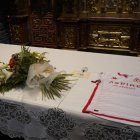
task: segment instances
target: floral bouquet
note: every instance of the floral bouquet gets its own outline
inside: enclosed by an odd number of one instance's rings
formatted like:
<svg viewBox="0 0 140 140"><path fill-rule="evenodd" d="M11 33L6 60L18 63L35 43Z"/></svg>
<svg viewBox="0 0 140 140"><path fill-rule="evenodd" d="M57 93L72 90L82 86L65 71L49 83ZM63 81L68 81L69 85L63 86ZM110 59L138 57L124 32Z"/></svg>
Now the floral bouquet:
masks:
<svg viewBox="0 0 140 140"><path fill-rule="evenodd" d="M31 88L39 87L42 92L42 97L47 97L50 99L54 99L54 96L61 97L61 91L65 90L69 90L70 88L69 83L70 85L70 80L67 79L68 76L71 76L71 74L67 74L62 72L57 72L53 66L49 64L49 61L45 56L46 53L31 52L29 49L29 47L22 46L21 48L21 52L14 54L11 57L8 64L7 64L0 62L0 93L4 94L6 92L14 88L22 88L26 86L27 86Z"/></svg>

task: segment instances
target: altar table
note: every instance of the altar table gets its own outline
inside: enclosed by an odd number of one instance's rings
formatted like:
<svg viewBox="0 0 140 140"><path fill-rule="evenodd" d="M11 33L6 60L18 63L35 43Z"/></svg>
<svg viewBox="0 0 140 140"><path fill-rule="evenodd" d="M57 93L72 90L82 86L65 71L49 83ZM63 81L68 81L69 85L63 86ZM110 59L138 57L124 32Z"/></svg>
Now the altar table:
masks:
<svg viewBox="0 0 140 140"><path fill-rule="evenodd" d="M57 71L64 71L68 72L77 71L81 71L85 66L90 74L89 78L82 78L68 91L64 93L61 98L55 98L55 100L42 99L40 91L36 89L14 89L4 94L5 95L0 94L0 131L4 134L8 135L12 138L17 137L22 137L26 140L140 140L140 126L136 126L123 123L118 121L118 122L111 121L104 119L88 114L82 113L82 110L85 105L91 94L93 89L89 87L87 83L91 80L94 73L101 72L113 72L136 73L140 73L140 59L139 57L104 54L88 52L83 52L71 50L63 50L47 48L35 47L30 47L31 51L43 52L47 52L46 55L52 65L55 66ZM21 46L18 45L0 44L0 61L7 63L9 60L12 54L20 52Z"/></svg>

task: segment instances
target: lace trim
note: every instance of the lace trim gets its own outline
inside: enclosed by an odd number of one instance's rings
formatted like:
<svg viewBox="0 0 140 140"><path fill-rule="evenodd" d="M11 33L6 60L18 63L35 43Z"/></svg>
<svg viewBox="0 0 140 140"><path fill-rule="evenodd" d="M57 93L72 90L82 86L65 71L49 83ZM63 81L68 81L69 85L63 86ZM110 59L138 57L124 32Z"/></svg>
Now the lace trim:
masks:
<svg viewBox="0 0 140 140"><path fill-rule="evenodd" d="M3 134L7 135L12 138L18 137L22 137L27 140L47 140L45 139L54 140L62 140L66 139L73 140L74 134L76 138L79 135L83 138L87 140L139 140L140 138L140 132L137 132L130 127L131 126L124 125L121 127L117 127L113 126L105 125L92 121L92 123L90 122L82 122L70 115L65 112L61 109L57 108L45 109L42 111L36 110L32 110L32 112L23 106L23 105L6 102L0 100L0 130ZM15 120L20 123L24 125L28 125L32 123L33 123L34 119L40 124L45 131L45 135L41 138L30 137L26 136L23 132L16 132L8 129L8 121L11 120ZM80 134L78 134L73 131L79 131Z"/></svg>

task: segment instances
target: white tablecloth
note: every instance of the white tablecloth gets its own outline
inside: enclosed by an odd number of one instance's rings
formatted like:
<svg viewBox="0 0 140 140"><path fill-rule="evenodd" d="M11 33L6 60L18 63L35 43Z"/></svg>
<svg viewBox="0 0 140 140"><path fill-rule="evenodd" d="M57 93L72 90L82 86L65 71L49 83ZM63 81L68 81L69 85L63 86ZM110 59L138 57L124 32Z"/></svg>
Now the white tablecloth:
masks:
<svg viewBox="0 0 140 140"><path fill-rule="evenodd" d="M45 48L34 47L30 47L30 51L46 52L51 64L56 67L57 71L65 70L67 72L71 72L74 70L80 71L83 67L87 67L90 74L90 78L82 78L73 86L71 90L63 94L62 98L53 100L49 100L47 99L42 101L41 94L37 89L33 89L15 90L14 89L0 96L0 131L5 134L9 135L11 137L18 137L22 136L27 140L67 140L65 139L72 140L111 140L140 140L140 127L106 120L87 114L82 113L82 110L90 96L94 88L88 85L95 73L102 72L110 72L135 73L135 74L140 73L140 58L136 57L105 54L64 50ZM20 51L21 47L17 45L12 45L0 44L0 61L8 63L11 54L16 53Z"/></svg>

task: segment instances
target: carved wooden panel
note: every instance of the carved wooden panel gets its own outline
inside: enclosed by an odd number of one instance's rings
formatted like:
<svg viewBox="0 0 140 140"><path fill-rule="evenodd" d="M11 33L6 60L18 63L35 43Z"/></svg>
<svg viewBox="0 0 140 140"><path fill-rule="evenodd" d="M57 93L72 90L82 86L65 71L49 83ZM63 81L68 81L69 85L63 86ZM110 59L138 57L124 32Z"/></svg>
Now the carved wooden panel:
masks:
<svg viewBox="0 0 140 140"><path fill-rule="evenodd" d="M61 33L60 42L62 43L60 43L63 48L72 49L76 48L77 40L77 27L73 25L64 25L64 26Z"/></svg>
<svg viewBox="0 0 140 140"><path fill-rule="evenodd" d="M53 18L53 14L51 13L42 14L42 15L38 13L35 14L33 13L30 18L31 29L32 35L32 45L36 46L49 47L56 47L57 44L56 39L57 30L56 29L56 24Z"/></svg>

